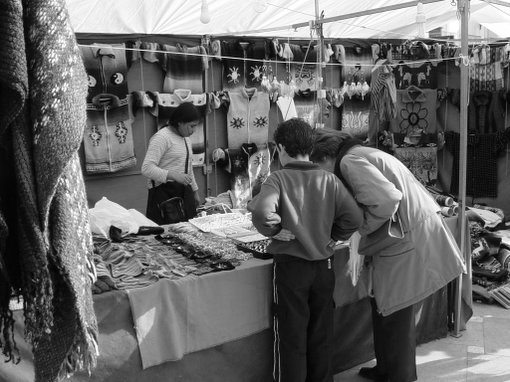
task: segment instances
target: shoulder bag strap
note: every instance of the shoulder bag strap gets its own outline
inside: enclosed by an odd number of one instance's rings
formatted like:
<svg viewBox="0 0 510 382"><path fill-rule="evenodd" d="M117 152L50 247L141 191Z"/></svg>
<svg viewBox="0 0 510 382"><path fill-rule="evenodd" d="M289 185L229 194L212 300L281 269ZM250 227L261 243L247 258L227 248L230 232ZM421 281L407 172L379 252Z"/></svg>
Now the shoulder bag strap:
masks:
<svg viewBox="0 0 510 382"><path fill-rule="evenodd" d="M183 136L184 143L186 148L186 152L185 169L185 174L188 174L189 155L189 150L187 142L185 138Z"/></svg>

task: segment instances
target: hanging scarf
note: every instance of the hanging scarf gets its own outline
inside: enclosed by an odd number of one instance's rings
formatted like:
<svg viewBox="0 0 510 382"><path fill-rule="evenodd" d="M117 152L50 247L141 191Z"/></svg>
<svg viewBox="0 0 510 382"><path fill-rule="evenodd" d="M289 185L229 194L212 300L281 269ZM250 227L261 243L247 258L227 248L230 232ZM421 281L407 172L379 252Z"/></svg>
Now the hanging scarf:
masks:
<svg viewBox="0 0 510 382"><path fill-rule="evenodd" d="M92 244L84 184L78 154L86 119L87 78L73 31L70 25L65 0L10 0L7 7L12 23L20 27L11 30L2 21L2 46L7 48L2 57L18 57L19 64L11 77L7 77L10 91L16 107L8 126L12 139L13 166L15 177L17 221L7 221L9 232L16 231L21 268L26 338L33 346L35 381L53 382L82 368L90 370L95 364L97 352L97 324L93 308L91 290L93 267L89 259L92 254ZM18 43L14 45L7 43L13 37Z"/></svg>

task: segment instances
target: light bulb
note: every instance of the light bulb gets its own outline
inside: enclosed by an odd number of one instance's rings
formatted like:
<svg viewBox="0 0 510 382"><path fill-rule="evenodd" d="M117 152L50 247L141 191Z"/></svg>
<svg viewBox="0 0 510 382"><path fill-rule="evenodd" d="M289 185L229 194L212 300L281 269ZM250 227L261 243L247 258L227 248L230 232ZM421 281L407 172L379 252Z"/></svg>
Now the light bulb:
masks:
<svg viewBox="0 0 510 382"><path fill-rule="evenodd" d="M202 0L202 3L200 17L200 21L204 24L206 24L210 22L211 18L209 12L208 3L207 5L207 0Z"/></svg>
<svg viewBox="0 0 510 382"><path fill-rule="evenodd" d="M417 24L418 32L418 37L423 38L425 37L425 31L426 15L424 11L423 5L420 1L417 5L416 24Z"/></svg>
<svg viewBox="0 0 510 382"><path fill-rule="evenodd" d="M267 8L267 1L261 0L255 0L253 4L253 5L255 12L260 13L264 12Z"/></svg>
<svg viewBox="0 0 510 382"><path fill-rule="evenodd" d="M425 14L423 5L421 2L417 4L417 9L416 22L419 23L425 23L426 21L426 14Z"/></svg>

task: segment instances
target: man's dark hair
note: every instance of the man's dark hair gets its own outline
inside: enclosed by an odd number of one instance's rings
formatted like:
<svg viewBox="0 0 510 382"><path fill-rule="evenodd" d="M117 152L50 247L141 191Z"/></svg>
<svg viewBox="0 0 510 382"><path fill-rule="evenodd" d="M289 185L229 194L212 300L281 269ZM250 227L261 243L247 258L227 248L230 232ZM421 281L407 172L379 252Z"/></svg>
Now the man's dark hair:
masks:
<svg viewBox="0 0 510 382"><path fill-rule="evenodd" d="M291 119L280 123L274 133L274 143L283 145L288 155L295 158L299 155L310 155L313 149L314 136L312 127L307 122L302 119L296 118Z"/></svg>

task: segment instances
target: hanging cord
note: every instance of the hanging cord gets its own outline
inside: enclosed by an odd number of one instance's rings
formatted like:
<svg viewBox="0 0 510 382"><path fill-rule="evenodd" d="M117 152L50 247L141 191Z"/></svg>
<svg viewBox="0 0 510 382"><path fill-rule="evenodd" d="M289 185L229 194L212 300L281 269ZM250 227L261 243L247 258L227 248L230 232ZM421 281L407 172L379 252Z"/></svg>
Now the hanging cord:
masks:
<svg viewBox="0 0 510 382"><path fill-rule="evenodd" d="M145 151L147 151L149 142L148 141L147 133L146 126L147 128L145 112L144 110L140 110L142 113L142 118L144 129L143 128L144 137ZM140 77L141 81L142 91L145 91L144 73L143 60L141 53L139 58L140 62Z"/></svg>
<svg viewBox="0 0 510 382"><path fill-rule="evenodd" d="M209 54L196 53L180 52L172 52L164 50L154 49L150 49L119 47L112 46L112 50L137 51L142 53L146 52L149 53L160 53L171 56L173 55L198 57L209 58L214 58L220 60L227 59L237 61L247 61L260 62L260 58L247 58L228 56L212 56ZM409 61L402 63L392 63L394 67L412 64L415 65L427 63L438 63L446 61L457 60L462 57L451 57L436 59L432 58L428 59ZM306 55L304 61L283 60L271 60L272 63L277 64L297 64L301 65L301 71L306 63ZM341 63L330 62L325 65L342 67ZM361 64L358 66L370 68L373 67L373 64ZM306 54L308 54L309 49L313 41L310 40ZM90 47L90 45L78 44L81 47Z"/></svg>

